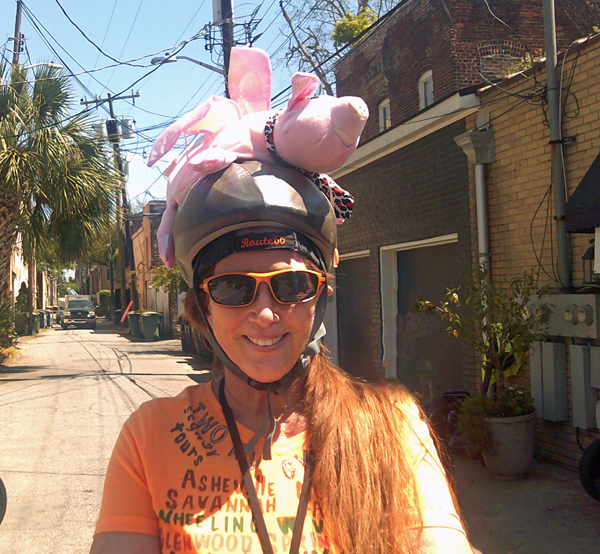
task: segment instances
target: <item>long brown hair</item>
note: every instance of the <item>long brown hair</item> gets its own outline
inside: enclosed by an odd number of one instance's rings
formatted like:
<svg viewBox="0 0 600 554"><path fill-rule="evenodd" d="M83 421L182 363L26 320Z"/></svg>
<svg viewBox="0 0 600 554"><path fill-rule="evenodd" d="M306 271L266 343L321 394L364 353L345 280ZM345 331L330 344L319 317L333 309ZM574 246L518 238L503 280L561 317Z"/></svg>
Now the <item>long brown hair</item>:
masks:
<svg viewBox="0 0 600 554"><path fill-rule="evenodd" d="M418 496L415 472L415 451L409 444L414 438L413 424L417 408L412 397L404 387L387 385L382 387L356 379L331 364L322 351L310 361L303 401L303 414L306 418L308 447L314 454L313 489L321 504L325 515L327 532L338 548L346 554L386 553L409 554L417 551L423 525ZM193 293L190 289L185 300L185 311L191 322L200 330L203 326Z"/></svg>

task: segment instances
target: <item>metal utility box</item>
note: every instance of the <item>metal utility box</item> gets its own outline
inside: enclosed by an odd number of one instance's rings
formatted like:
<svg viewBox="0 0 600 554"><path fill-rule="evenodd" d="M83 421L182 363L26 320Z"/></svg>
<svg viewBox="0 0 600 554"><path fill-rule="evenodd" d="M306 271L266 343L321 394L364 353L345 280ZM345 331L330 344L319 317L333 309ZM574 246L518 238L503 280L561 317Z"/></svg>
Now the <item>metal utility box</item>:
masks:
<svg viewBox="0 0 600 554"><path fill-rule="evenodd" d="M568 420L567 362L567 345L563 343L535 342L532 348L530 359L532 394L534 398L538 416L551 421L564 421Z"/></svg>
<svg viewBox="0 0 600 554"><path fill-rule="evenodd" d="M572 412L573 426L585 429L596 428L596 403L598 400L598 390L591 385L591 346L572 345L569 348L571 367Z"/></svg>
<svg viewBox="0 0 600 554"><path fill-rule="evenodd" d="M541 325L540 329L553 336L574 337L594 339L600 338L600 324L598 316L600 304L600 295L588 294L556 294L532 299L527 306L530 316L539 319L549 307L552 311L546 324Z"/></svg>
<svg viewBox="0 0 600 554"><path fill-rule="evenodd" d="M131 139L135 138L135 122L133 118L125 117L120 120L119 123L121 138L124 140Z"/></svg>

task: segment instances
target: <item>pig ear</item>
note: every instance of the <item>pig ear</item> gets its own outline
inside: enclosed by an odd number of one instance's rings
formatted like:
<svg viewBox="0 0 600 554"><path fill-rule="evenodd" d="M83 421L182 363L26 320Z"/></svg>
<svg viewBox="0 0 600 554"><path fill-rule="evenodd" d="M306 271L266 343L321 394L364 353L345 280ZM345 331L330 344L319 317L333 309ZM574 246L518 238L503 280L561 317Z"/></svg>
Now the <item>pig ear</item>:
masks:
<svg viewBox="0 0 600 554"><path fill-rule="evenodd" d="M237 120L241 117L239 108L236 103L224 98L214 96L178 120L162 132L156 140L149 157L148 166L150 167L165 155L176 143L182 133L191 134L203 134L210 136L219 132L230 123Z"/></svg>
<svg viewBox="0 0 600 554"><path fill-rule="evenodd" d="M288 109L291 109L301 102L309 98L316 89L319 83L318 77L314 75L305 73L296 73L292 78L292 94L288 104Z"/></svg>
<svg viewBox="0 0 600 554"><path fill-rule="evenodd" d="M272 75L270 63L267 53L260 49L251 47L233 47L231 53L228 80L229 91L231 99L237 103L240 108L242 115L263 111L270 109L270 100L272 84Z"/></svg>

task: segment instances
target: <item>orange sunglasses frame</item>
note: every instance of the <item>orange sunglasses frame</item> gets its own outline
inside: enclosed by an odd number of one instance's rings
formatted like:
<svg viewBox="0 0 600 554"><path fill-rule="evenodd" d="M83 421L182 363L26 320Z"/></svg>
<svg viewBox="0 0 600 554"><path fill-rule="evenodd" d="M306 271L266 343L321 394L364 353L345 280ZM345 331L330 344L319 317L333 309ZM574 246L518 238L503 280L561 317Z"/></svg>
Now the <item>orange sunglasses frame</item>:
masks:
<svg viewBox="0 0 600 554"><path fill-rule="evenodd" d="M326 277L322 274L318 272L306 269L300 269L288 268L265 273L237 272L229 272L205 278L199 285L199 289L207 293L213 301L222 306L227 307L245 307L251 305L254 301L260 285L263 281L267 283L273 297L278 303L288 305L307 302L313 299L318 295L321 288L327 281ZM254 278L256 282L256 287L252 299L249 303L245 304L231 306L224 304L220 304L213 299L208 288L209 281L219 277L227 276L229 275L239 275L248 276ZM290 272L302 272L318 276L318 285L315 294L310 298L295 302L281 302L275 295L271 283L271 278L277 275Z"/></svg>

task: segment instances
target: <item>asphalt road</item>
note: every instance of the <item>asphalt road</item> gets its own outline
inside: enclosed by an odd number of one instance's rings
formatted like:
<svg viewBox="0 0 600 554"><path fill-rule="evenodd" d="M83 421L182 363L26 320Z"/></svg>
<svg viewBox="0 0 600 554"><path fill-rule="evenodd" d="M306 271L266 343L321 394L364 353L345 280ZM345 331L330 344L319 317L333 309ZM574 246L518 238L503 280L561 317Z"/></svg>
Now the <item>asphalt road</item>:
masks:
<svg viewBox="0 0 600 554"><path fill-rule="evenodd" d="M55 328L44 330L36 337L24 339L19 345L20 355L9 367L0 365L0 476L5 483L8 495L8 509L0 530L0 554L83 554L89 552L95 521L98 514L105 469L116 438L124 421L141 403L155 397L175 395L198 380L209 379L209 373L194 358L181 353L178 341L134 342L127 337L115 333L112 324L100 323L97 331Z"/></svg>
<svg viewBox="0 0 600 554"><path fill-rule="evenodd" d="M0 528L0 554L88 554L99 509L105 469L118 433L125 419L143 402L157 396L174 395L195 382L211 378L207 368L181 352L178 341L140 342L115 333L112 324L100 323L97 331L49 329L20 343L20 356L8 367L0 365L0 475L7 487L9 504L5 519ZM498 481L482 465L458 455L454 473L461 510L473 544L484 554L590 554L600 552L600 504L586 495L579 483L577 474L563 468L536 460L528 477L518 481Z"/></svg>

